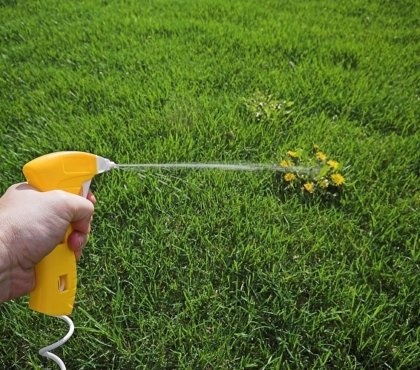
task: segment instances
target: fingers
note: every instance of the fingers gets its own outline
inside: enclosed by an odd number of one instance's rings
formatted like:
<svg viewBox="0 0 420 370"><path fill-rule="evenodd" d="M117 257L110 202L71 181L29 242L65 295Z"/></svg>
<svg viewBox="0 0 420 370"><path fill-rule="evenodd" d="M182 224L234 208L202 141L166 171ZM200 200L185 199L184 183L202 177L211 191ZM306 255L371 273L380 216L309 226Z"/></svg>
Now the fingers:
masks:
<svg viewBox="0 0 420 370"><path fill-rule="evenodd" d="M83 252L83 250L87 243L88 239L88 234L84 234L76 231L73 231L69 236L67 240L68 245L75 253L77 260L79 260Z"/></svg>
<svg viewBox="0 0 420 370"><path fill-rule="evenodd" d="M81 212L74 216L72 222L71 222L74 230L84 233L88 234L90 231L90 225L92 221L93 217L93 213L94 207L93 207L96 203L96 199L93 193L89 192L87 196L87 200L92 204L92 207L87 207L87 209L85 209L81 210ZM80 215L81 216L83 217L79 219Z"/></svg>
<svg viewBox="0 0 420 370"><path fill-rule="evenodd" d="M91 229L91 224L93 216L94 206L96 202L96 198L90 191L87 196L87 200L77 195L77 202L75 198L72 199L73 207L73 214L71 218L71 223L73 231L69 236L67 240L68 245L75 253L77 259L79 260L82 254L84 248L87 243L89 234Z"/></svg>
<svg viewBox="0 0 420 370"><path fill-rule="evenodd" d="M96 199L93 193L92 192L88 192L87 199L92 202L93 205L97 204L96 203Z"/></svg>
<svg viewBox="0 0 420 370"><path fill-rule="evenodd" d="M69 222L71 223L74 230L85 234L89 233L90 229L90 224L91 220L94 210L94 206L93 202L79 196L68 194L68 205L67 203L69 214Z"/></svg>

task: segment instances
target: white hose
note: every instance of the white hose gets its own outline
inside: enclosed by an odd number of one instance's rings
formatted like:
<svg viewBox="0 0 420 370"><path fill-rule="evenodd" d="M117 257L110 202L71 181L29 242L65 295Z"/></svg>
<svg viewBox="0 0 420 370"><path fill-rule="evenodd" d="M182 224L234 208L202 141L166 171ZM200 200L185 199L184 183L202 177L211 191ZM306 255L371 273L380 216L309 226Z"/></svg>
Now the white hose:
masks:
<svg viewBox="0 0 420 370"><path fill-rule="evenodd" d="M52 360L58 364L60 368L60 370L66 370L66 367L63 361L56 355L50 352L51 351L61 346L68 341L68 340L72 335L74 332L74 325L71 319L67 316L55 316L61 319L67 323L69 327L69 330L67 334L61 339L54 343L43 348L39 350L39 355L43 356Z"/></svg>

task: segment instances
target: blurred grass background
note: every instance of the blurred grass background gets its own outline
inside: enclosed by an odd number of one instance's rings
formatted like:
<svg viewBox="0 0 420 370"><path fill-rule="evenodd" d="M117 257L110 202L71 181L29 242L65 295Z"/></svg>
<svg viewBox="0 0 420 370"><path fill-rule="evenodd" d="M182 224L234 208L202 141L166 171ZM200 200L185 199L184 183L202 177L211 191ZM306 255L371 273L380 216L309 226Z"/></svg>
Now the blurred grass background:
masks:
<svg viewBox="0 0 420 370"><path fill-rule="evenodd" d="M310 150L314 143L346 167L346 188L339 203L304 197L299 191L286 195L272 174L201 172L108 173L95 178L92 187L98 199L91 240L78 267L79 278L74 337L58 352L70 369L112 368L183 369L299 369L320 368L365 369L415 369L419 363L418 209L419 205L419 4L414 1L223 1L219 0L179 1L8 1L0 1L0 189L4 192L11 183L22 181L21 166L39 155L62 150L79 150L95 153L121 163L204 161L277 163L290 149ZM65 332L61 322L29 311L25 297L0 306L0 364L3 369L56 368L38 356L37 350ZM249 101L293 101L292 113L256 119Z"/></svg>

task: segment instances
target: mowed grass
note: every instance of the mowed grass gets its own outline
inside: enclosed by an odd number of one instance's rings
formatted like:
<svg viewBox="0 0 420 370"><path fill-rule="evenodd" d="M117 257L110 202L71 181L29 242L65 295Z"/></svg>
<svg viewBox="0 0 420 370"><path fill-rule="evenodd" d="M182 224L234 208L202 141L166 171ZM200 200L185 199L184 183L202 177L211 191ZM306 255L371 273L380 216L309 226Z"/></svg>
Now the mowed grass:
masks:
<svg viewBox="0 0 420 370"><path fill-rule="evenodd" d="M333 202L298 191L286 194L272 173L235 173L190 171L134 173L116 171L95 177L92 187L98 199L90 243L78 267L77 305L72 315L76 328L75 336L58 351L69 369L312 369L415 369L419 364L419 159L419 4L414 1L161 1L0 1L0 191L23 179L20 168L29 160L46 153L63 150L80 150L102 155L120 163L202 161L276 163L291 149L310 150L314 143L343 164L346 183L342 198ZM63 322L29 311L25 297L0 305L0 367L6 369L57 368L37 355L37 350L66 332ZM247 102L253 99L294 102L292 112L286 116L274 114L258 120Z"/></svg>

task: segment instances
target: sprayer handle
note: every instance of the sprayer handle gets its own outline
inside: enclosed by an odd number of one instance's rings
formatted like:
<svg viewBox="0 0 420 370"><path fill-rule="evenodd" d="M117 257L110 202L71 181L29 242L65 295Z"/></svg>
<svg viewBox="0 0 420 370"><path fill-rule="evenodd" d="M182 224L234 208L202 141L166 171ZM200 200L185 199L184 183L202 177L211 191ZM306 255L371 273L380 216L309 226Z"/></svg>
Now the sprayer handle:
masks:
<svg viewBox="0 0 420 370"><path fill-rule="evenodd" d="M69 247L66 240L72 231L70 226L66 232L63 242L57 245L50 254L43 258L35 267L36 285L34 289L30 294L29 307L33 310L49 315L59 316L72 314L75 299L77 284L77 274L75 253Z"/></svg>

